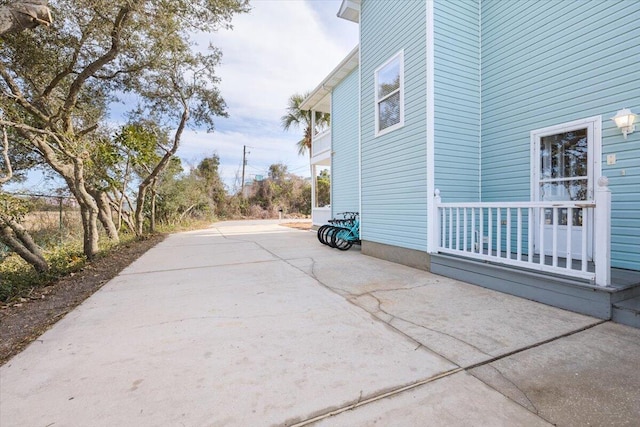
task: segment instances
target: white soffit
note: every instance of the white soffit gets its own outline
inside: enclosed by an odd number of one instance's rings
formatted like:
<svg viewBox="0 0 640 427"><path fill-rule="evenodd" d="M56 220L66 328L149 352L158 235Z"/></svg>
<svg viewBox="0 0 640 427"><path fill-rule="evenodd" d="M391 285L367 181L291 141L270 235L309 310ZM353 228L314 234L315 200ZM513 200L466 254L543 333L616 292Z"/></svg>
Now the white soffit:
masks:
<svg viewBox="0 0 640 427"><path fill-rule="evenodd" d="M338 17L354 22L359 23L360 10L361 0L343 0L339 10L337 14Z"/></svg>
<svg viewBox="0 0 640 427"><path fill-rule="evenodd" d="M340 63L309 95L300 106L300 110L313 110L327 113L331 113L330 95L334 87L338 84L354 70L358 66L359 60L359 46L356 46Z"/></svg>

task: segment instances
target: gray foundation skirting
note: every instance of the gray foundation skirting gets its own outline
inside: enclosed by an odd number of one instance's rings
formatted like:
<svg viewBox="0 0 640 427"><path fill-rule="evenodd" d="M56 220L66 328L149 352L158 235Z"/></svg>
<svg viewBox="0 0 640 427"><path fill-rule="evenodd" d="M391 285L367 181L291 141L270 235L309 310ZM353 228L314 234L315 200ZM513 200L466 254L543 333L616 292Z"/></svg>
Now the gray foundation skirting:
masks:
<svg viewBox="0 0 640 427"><path fill-rule="evenodd" d="M367 241L362 241L362 248L361 252L366 255L396 263L423 270L429 271L430 267L430 258L427 252L399 247L390 245Z"/></svg>

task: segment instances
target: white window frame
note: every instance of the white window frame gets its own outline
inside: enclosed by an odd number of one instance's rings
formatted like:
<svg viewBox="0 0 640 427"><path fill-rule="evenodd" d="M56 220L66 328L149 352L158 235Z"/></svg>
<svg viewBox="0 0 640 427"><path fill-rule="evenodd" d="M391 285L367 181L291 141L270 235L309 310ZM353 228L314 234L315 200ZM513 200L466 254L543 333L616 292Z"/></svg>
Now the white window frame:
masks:
<svg viewBox="0 0 640 427"><path fill-rule="evenodd" d="M374 84L375 122L375 137L381 136L400 128L404 126L404 50L401 50L386 61L376 69L374 74L375 80ZM398 89L381 98L378 97L378 76L380 71L398 58L401 66L399 68L400 80L400 84ZM400 115L400 122L381 130L379 128L379 107L381 102L387 99L397 93L399 93Z"/></svg>
<svg viewBox="0 0 640 427"><path fill-rule="evenodd" d="M602 138L602 116L596 116L534 130L530 132L530 170L531 174L530 189L530 201L537 201L539 196L539 188L538 183L539 179L540 167L539 159L540 153L540 148L537 141L538 138L542 137L584 128L590 129L592 133L591 138L591 143L588 148L589 152L588 156L590 160L588 176L590 187L588 191L588 199L593 199L595 185L601 176Z"/></svg>

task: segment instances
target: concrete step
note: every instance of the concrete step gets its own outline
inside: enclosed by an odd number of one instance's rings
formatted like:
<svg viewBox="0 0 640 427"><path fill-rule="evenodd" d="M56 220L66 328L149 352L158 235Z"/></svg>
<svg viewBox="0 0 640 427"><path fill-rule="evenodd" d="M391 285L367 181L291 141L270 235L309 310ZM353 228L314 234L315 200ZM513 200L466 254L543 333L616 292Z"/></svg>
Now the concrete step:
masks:
<svg viewBox="0 0 640 427"><path fill-rule="evenodd" d="M637 328L640 328L640 296L637 297L626 299L613 304L612 313L612 321Z"/></svg>

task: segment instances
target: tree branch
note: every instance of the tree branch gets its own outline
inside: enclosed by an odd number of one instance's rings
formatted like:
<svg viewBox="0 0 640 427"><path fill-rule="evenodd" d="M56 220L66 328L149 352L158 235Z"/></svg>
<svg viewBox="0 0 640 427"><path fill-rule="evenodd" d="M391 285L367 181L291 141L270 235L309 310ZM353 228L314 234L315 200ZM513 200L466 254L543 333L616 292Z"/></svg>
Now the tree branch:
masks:
<svg viewBox="0 0 640 427"><path fill-rule="evenodd" d="M120 40L123 27L132 11L132 6L128 4L121 8L117 16L111 31L111 45L109 50L103 55L85 67L76 78L71 85L69 92L61 111L61 116L64 123L64 130L71 133L73 128L71 112L75 106L80 92L85 82L99 70L114 59L120 51Z"/></svg>
<svg viewBox="0 0 640 427"><path fill-rule="evenodd" d="M94 131L98 128L99 124L97 123L94 124L80 131L77 135L78 137L82 137Z"/></svg>
<svg viewBox="0 0 640 427"><path fill-rule="evenodd" d="M146 63L141 65L120 70L118 70L110 74L97 74L92 77L102 80L111 80L122 74L136 73L149 67Z"/></svg>
<svg viewBox="0 0 640 427"><path fill-rule="evenodd" d="M49 267L47 262L44 257L41 250L30 235L26 229L11 217L0 212L0 240L12 249L21 257L35 268L37 271L42 273L48 271Z"/></svg>
<svg viewBox="0 0 640 427"><path fill-rule="evenodd" d="M8 72L3 63L0 63L0 74L12 93L3 92L3 95L9 98L12 98L17 101L19 105L32 115L45 123L49 123L50 118L28 101L27 101L19 87Z"/></svg>
<svg viewBox="0 0 640 427"><path fill-rule="evenodd" d="M60 143L59 139L56 133L52 131L45 129L41 129L30 126L25 124L13 122L12 121L0 120L0 126L7 126L15 128L21 130L49 136L55 139L57 143Z"/></svg>
<svg viewBox="0 0 640 427"><path fill-rule="evenodd" d="M13 173L10 159L8 153L9 145L8 141L8 137L5 126L2 127L3 135L3 157L5 161L7 172L6 176L0 178L0 184L4 183L8 181L13 177Z"/></svg>
<svg viewBox="0 0 640 427"><path fill-rule="evenodd" d="M71 167L60 162L53 147L44 140L39 140L34 134L42 138L50 137L56 141L60 151L64 155L72 159L76 158L64 149L64 145L60 140L56 134L51 131L43 129L39 129L26 125L3 120L0 120L0 126L9 126L17 129L25 139L29 139L41 156L45 158L51 167L56 171L60 173L63 177L68 175Z"/></svg>
<svg viewBox="0 0 640 427"><path fill-rule="evenodd" d="M64 78L73 73L74 66L77 62L81 48L83 47L86 40L86 36L87 35L83 34L78 45L73 54L69 63L68 67L61 72L56 75L42 93L40 97L44 98L48 97L55 88Z"/></svg>

